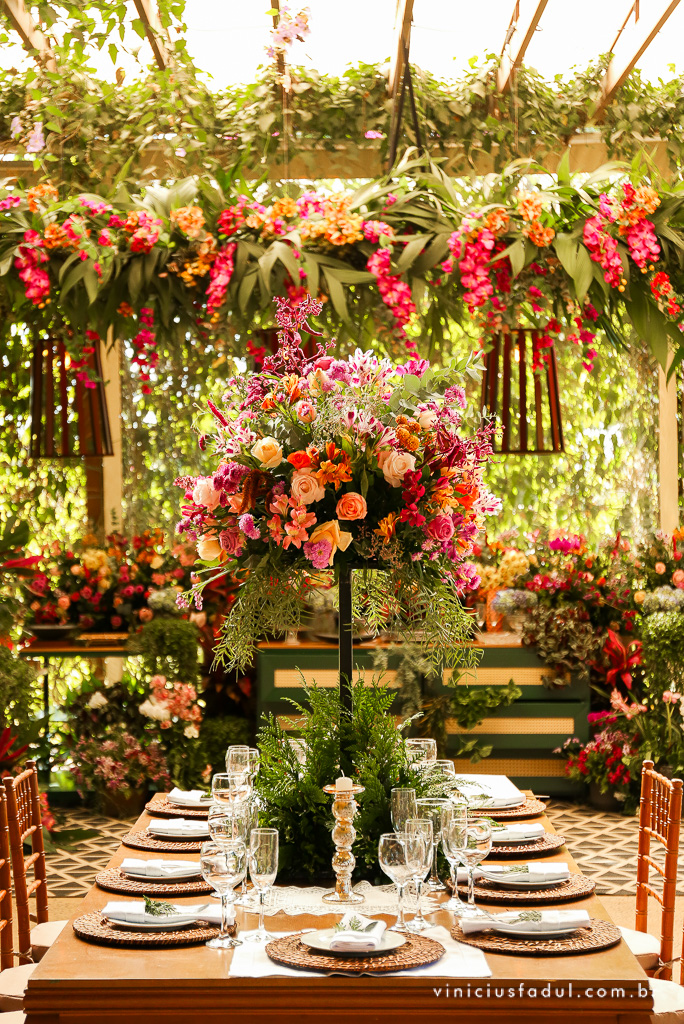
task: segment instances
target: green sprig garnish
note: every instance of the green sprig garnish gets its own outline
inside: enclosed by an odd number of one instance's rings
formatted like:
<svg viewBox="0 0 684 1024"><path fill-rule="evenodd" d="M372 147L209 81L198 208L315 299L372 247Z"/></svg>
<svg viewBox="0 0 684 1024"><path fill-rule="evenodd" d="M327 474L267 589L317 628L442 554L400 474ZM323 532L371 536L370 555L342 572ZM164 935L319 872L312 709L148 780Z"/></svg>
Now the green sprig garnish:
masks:
<svg viewBox="0 0 684 1024"><path fill-rule="evenodd" d="M145 908L145 912L152 916L169 916L177 913L176 908L171 904L165 901L156 901L144 895Z"/></svg>

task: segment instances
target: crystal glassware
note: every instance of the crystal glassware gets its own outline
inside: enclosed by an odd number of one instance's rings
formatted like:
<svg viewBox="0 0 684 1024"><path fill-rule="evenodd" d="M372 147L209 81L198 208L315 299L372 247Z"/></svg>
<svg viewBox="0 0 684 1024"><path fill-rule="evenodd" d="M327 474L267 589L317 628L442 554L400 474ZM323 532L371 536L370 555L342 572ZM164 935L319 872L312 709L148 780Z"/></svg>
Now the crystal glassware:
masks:
<svg viewBox="0 0 684 1024"><path fill-rule="evenodd" d="M228 920L228 905L235 901L234 886L244 878L246 870L247 854L245 843L240 840L227 840L219 842L206 842L202 844L200 855L200 863L202 875L205 881L215 889L221 900L221 925L219 935L205 944L212 949L224 949L242 945L241 941L230 936Z"/></svg>
<svg viewBox="0 0 684 1024"><path fill-rule="evenodd" d="M381 868L396 886L398 894L397 917L393 930L400 931L405 929L406 925L404 915L403 894L406 886L416 872L425 848L425 842L422 836L417 835L409 836L406 832L397 833L393 832L381 835L378 848L378 859Z"/></svg>
<svg viewBox="0 0 684 1024"><path fill-rule="evenodd" d="M394 787L391 791L391 817L393 829L397 832L401 832L405 830L405 823L410 818L415 818L417 815L416 800L416 791L411 788Z"/></svg>
<svg viewBox="0 0 684 1024"><path fill-rule="evenodd" d="M277 829L262 828L252 829L250 836L249 859L249 871L251 880L259 895L259 916L258 929L253 935L245 936L245 940L264 944L272 939L271 935L266 932L264 925L265 897L275 880L278 868L279 835Z"/></svg>
<svg viewBox="0 0 684 1024"><path fill-rule="evenodd" d="M407 930L418 933L432 927L431 923L426 920L422 913L421 899L423 884L429 873L432 864L433 844L433 830L432 821L426 818L411 818L405 822L405 831L409 836L418 835L422 836L425 841L424 856L423 860L417 865L418 869L412 879L416 887L417 903L417 910L415 916L406 926Z"/></svg>
<svg viewBox="0 0 684 1024"><path fill-rule="evenodd" d="M416 818L426 818L432 821L433 829L433 856L432 871L427 883L430 890L435 891L444 891L446 887L439 878L437 866L437 855L443 827L451 818L451 811L452 805L450 799L433 797L424 797L417 800L417 807Z"/></svg>
<svg viewBox="0 0 684 1024"><path fill-rule="evenodd" d="M474 896L474 870L490 853L492 845L492 832L489 823L483 820L468 824L467 815L465 823L459 823L456 828L456 843L467 869L468 875L468 904L462 914L472 916L485 913L476 906Z"/></svg>
<svg viewBox="0 0 684 1024"><path fill-rule="evenodd" d="M237 774L249 771L250 761L250 748L246 745L232 745L228 747L226 754L226 773L231 774Z"/></svg>
<svg viewBox="0 0 684 1024"><path fill-rule="evenodd" d="M430 738L409 738L405 742L408 755L413 764L417 766L422 766L437 759L437 744L435 740Z"/></svg>
<svg viewBox="0 0 684 1024"><path fill-rule="evenodd" d="M467 804L460 802L456 803L452 801L451 820L442 828L442 849L445 857L449 864L452 886L452 894L449 900L440 905L440 909L448 910L458 917L463 916L466 911L466 905L459 896L457 886L458 882L457 873L459 864L464 863L460 841L460 830L467 826Z"/></svg>
<svg viewBox="0 0 684 1024"><path fill-rule="evenodd" d="M355 797L364 791L364 787L353 784L350 779L342 777L333 785L324 786L323 791L334 796L332 811L336 822L332 832L332 837L335 844L335 853L331 862L336 876L336 884L334 892L324 894L322 898L324 902L345 905L364 903L364 897L352 890L352 875L355 864L355 858L352 852L352 847L357 834L352 823L357 809Z"/></svg>

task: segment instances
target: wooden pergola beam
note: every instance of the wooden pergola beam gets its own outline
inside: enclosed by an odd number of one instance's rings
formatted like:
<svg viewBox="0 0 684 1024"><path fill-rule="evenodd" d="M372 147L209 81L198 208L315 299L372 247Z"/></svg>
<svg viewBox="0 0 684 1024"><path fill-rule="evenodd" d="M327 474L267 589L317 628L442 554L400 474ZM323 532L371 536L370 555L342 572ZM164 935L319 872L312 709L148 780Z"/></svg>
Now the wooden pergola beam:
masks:
<svg viewBox="0 0 684 1024"><path fill-rule="evenodd" d="M31 15L22 0L0 0L0 10L4 11L11 25L19 35L25 48L30 51L37 54L38 59L51 73L56 71L56 64L45 35L35 23Z"/></svg>
<svg viewBox="0 0 684 1024"><path fill-rule="evenodd" d="M624 41L619 53L613 55L600 86L600 96L592 115L594 122L601 119L607 107L611 102L629 74L655 37L679 4L680 0L659 0L652 5L644 15L636 21L634 29L623 37Z"/></svg>
<svg viewBox="0 0 684 1024"><path fill-rule="evenodd" d="M515 70L521 63L547 4L547 0L534 0L527 13L521 17L520 8L520 0L517 0L506 35L502 49L500 66L497 73L497 90L502 93L509 90Z"/></svg>
<svg viewBox="0 0 684 1024"><path fill-rule="evenodd" d="M388 95L395 99L402 80L405 60L405 53L409 49L414 0L397 0L394 29L392 55L388 83Z"/></svg>
<svg viewBox="0 0 684 1024"><path fill-rule="evenodd" d="M138 14L144 26L147 38L151 46L157 64L161 70L165 70L171 63L171 57L165 42L167 34L161 23L156 3L151 0L134 0Z"/></svg>

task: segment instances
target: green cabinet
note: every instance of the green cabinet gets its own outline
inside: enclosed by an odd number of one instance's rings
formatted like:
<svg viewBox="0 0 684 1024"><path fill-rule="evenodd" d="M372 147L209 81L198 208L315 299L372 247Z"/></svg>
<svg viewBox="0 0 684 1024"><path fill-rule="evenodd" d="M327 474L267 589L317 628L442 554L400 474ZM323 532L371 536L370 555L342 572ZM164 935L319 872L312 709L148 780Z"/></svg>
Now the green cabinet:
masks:
<svg viewBox="0 0 684 1024"><path fill-rule="evenodd" d="M533 650L514 643L504 646L496 633L485 647L478 668L461 676L458 685L475 689L479 686L506 685L512 679L523 693L512 706L492 711L482 723L467 733L493 746L492 755L475 768L468 759L455 759L457 771L482 771L508 775L519 787L559 796L577 795L581 789L565 778L565 761L552 753L569 735L588 740L589 686L574 680L563 689L547 689L541 678L552 674ZM260 644L258 656L258 717L267 712L278 716L285 728L296 726L297 713L287 699L301 700L301 680L325 687L338 686L337 649L331 645L304 642L295 646L278 643ZM355 668L372 680L375 643L355 647ZM449 739L449 755L453 757L461 735L465 735L454 720L448 720L446 726ZM446 690L451 670L444 670L442 688ZM392 680L391 662L387 675Z"/></svg>

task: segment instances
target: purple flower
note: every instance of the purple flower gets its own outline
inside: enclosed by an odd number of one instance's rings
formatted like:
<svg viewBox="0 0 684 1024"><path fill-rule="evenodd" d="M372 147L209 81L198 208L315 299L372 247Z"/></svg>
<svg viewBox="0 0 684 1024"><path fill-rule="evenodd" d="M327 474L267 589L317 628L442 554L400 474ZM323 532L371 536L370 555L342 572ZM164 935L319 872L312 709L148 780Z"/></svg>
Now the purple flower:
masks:
<svg viewBox="0 0 684 1024"><path fill-rule="evenodd" d="M303 549L305 555L317 569L323 569L328 566L332 547L329 541L324 539L314 542L304 542Z"/></svg>
<svg viewBox="0 0 684 1024"><path fill-rule="evenodd" d="M42 122L36 122L33 127L26 144L26 153L37 153L42 151L45 147L45 140L42 128Z"/></svg>
<svg viewBox="0 0 684 1024"><path fill-rule="evenodd" d="M12 118L10 125L11 133L11 138L14 139L21 135L22 129L21 119L17 116Z"/></svg>
<svg viewBox="0 0 684 1024"><path fill-rule="evenodd" d="M369 130L365 132L365 139L380 139L384 137L384 133L374 130Z"/></svg>
<svg viewBox="0 0 684 1024"><path fill-rule="evenodd" d="M255 524L252 514L246 513L239 518L239 526L241 531L250 539L257 540L261 538L260 530Z"/></svg>

